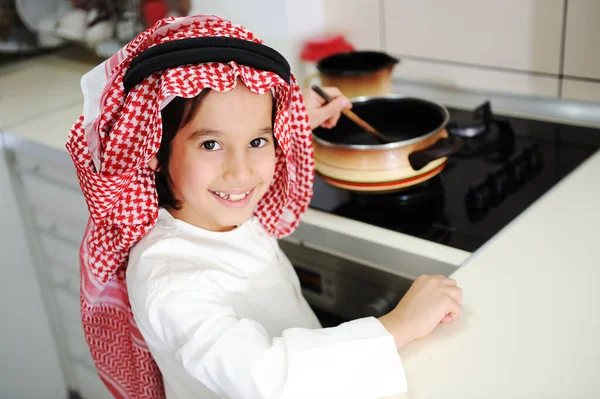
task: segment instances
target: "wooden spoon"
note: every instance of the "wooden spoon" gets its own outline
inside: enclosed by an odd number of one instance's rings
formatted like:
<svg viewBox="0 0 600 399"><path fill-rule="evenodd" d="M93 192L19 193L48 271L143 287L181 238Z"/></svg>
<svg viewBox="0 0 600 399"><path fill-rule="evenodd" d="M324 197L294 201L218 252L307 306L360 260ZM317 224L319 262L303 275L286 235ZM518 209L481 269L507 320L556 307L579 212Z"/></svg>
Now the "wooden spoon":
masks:
<svg viewBox="0 0 600 399"><path fill-rule="evenodd" d="M392 142L387 137L378 131L368 123L362 119L352 111L348 109L343 109L342 113L358 125L381 140L387 143ZM322 88L317 85L313 85L311 88L318 94L328 103L334 99L325 92Z"/></svg>

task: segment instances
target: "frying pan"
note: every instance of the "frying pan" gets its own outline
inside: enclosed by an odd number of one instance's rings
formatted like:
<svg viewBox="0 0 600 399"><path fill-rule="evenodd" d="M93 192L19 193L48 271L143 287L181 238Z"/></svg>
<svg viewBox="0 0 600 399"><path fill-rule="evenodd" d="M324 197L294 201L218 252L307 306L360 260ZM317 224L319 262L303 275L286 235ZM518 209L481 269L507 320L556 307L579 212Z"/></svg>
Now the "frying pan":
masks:
<svg viewBox="0 0 600 399"><path fill-rule="evenodd" d="M449 118L449 112L443 105L423 99L392 94L380 96L359 97L352 100L352 111L392 141L387 144L365 131L343 115L333 129L318 128L313 131L313 143L316 170L326 182L337 187L353 191L378 193L395 191L410 187L428 180L441 172L446 165L448 156L460 150L463 141L458 137L448 135L446 128Z"/></svg>

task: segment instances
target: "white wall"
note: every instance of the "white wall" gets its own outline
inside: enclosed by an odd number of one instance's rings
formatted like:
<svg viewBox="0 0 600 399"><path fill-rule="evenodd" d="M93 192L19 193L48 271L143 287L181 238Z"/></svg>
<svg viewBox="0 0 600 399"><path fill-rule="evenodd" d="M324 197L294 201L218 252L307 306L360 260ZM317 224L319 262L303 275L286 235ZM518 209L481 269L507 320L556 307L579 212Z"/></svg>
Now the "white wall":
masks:
<svg viewBox="0 0 600 399"><path fill-rule="evenodd" d="M190 14L214 14L247 28L264 40L265 44L279 51L289 62L293 72L301 82L304 77L304 71L299 60L299 55L302 43L306 39L317 35L324 30L324 0L260 0L256 1L236 0L191 0Z"/></svg>
<svg viewBox="0 0 600 399"><path fill-rule="evenodd" d="M35 271L28 250L25 235L18 211L17 203L11 188L8 169L2 145L2 133L0 132L0 316L0 397L14 399L64 399L68 396L59 363L57 352L52 338Z"/></svg>

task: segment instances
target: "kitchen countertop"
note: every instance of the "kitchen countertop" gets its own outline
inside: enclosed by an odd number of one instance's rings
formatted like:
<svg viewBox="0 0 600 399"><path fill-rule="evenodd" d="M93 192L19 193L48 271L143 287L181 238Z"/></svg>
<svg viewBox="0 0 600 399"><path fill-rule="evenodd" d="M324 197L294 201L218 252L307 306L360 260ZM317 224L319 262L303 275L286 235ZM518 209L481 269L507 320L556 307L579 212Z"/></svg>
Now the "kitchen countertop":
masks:
<svg viewBox="0 0 600 399"><path fill-rule="evenodd" d="M80 79L83 74L93 67L90 64L49 55L0 68L0 128L7 130L11 127L41 117L45 117L57 112L63 112L66 106L78 106L82 110L82 95L80 85ZM53 143L52 139L47 143Z"/></svg>
<svg viewBox="0 0 600 399"><path fill-rule="evenodd" d="M404 348L400 352L407 373L409 392L393 398L569 398L598 398L600 394L600 293L598 287L600 280L600 210L600 152L598 152L524 212L493 239L472 255L452 276L463 290L463 314L456 322L440 326L429 336Z"/></svg>
<svg viewBox="0 0 600 399"><path fill-rule="evenodd" d="M470 257L468 252L452 252L453 261L463 265L451 274L464 290L463 314L460 319L450 325L441 325L428 337L410 345L400 351L408 375L409 392L393 398L445 398L518 397L537 398L560 397L597 397L600 393L600 339L600 294L597 288L600 278L599 244L600 235L594 226L600 226L600 151L583 164ZM94 65L50 58L43 68L29 60L18 68L0 70L0 131L66 153L64 145L70 128L82 111L79 78ZM407 248L425 243L394 232L374 229L381 239ZM24 81L32 82L40 90L33 90L23 85ZM305 220L314 220L314 215L308 211ZM23 109L23 102L31 105L31 109ZM436 250L442 251L439 246L431 246Z"/></svg>

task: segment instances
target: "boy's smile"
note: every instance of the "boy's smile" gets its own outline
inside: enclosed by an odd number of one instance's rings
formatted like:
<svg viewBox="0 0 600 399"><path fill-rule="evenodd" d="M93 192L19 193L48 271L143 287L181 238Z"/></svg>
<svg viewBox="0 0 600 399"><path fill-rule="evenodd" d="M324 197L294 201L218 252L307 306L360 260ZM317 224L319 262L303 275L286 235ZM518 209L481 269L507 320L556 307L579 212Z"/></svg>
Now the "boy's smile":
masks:
<svg viewBox="0 0 600 399"><path fill-rule="evenodd" d="M182 205L180 209L168 209L173 216L188 223L211 231L226 231L234 228L250 218L257 204L268 189L272 181L276 162L272 115L273 99L271 92L260 95L253 93L239 80L237 86L229 92L212 91L207 94L191 121L177 132L171 143L171 154L168 169L171 181L171 190Z"/></svg>
<svg viewBox="0 0 600 399"><path fill-rule="evenodd" d="M254 188L252 188L245 190L232 190L234 191L226 190L222 191L210 190L212 194L214 194L220 202L227 206L236 208L243 207L250 201L252 192L253 192Z"/></svg>

